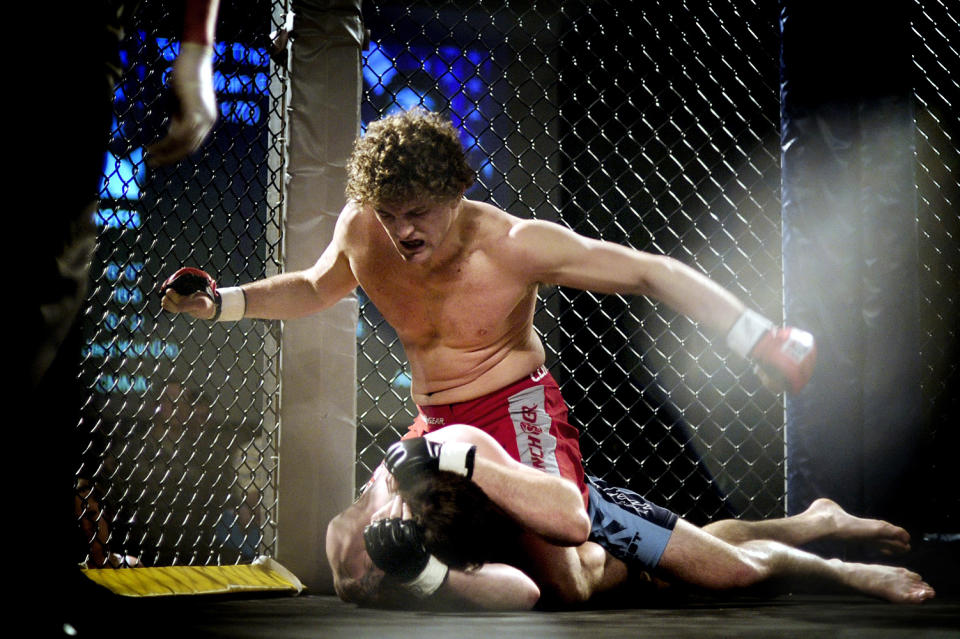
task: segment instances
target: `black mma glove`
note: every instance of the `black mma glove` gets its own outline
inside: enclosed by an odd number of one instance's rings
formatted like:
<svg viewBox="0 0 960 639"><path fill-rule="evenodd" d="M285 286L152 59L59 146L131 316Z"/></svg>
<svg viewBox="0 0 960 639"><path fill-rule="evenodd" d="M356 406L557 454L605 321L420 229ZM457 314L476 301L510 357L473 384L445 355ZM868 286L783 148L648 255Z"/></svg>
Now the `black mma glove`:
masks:
<svg viewBox="0 0 960 639"><path fill-rule="evenodd" d="M216 309L213 320L218 320L222 309L222 299L214 279L203 270L191 267L183 267L170 276L160 287L159 292L161 298L168 289L172 289L181 296L188 296L200 291L213 301Z"/></svg>
<svg viewBox="0 0 960 639"><path fill-rule="evenodd" d="M424 546L419 525L412 520L394 518L375 521L367 526L363 533L366 549L374 564L388 575L396 579L408 590L420 597L427 597L437 590L445 579L448 571L448 567L431 555Z"/></svg>
<svg viewBox="0 0 960 639"><path fill-rule="evenodd" d="M170 276L160 287L159 293L162 297L167 289L172 289L182 296L187 296L199 291L214 300L217 294L216 283L210 275L203 270L191 267L183 267Z"/></svg>
<svg viewBox="0 0 960 639"><path fill-rule="evenodd" d="M218 290L215 280L203 270L191 267L183 267L170 276L160 287L159 293L162 298L169 288L182 296L188 296L200 291L213 302L215 309L212 321L236 321L243 318L246 308L246 297L242 287L226 287Z"/></svg>
<svg viewBox="0 0 960 639"><path fill-rule="evenodd" d="M426 473L434 473L440 470L452 472L464 476L468 479L472 477L476 450L476 446L462 442L448 442L443 444L420 437L402 440L389 447L384 462L389 472L395 477L401 490L410 486L415 478Z"/></svg>

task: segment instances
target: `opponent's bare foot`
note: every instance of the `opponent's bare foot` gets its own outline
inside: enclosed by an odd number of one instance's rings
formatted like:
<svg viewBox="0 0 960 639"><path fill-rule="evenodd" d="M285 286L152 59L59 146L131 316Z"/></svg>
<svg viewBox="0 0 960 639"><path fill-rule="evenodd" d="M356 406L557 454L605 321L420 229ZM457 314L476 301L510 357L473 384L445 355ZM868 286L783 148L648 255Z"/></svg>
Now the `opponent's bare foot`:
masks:
<svg viewBox="0 0 960 639"><path fill-rule="evenodd" d="M865 594L871 595L897 603L908 603L917 604L934 597L935 593L934 589L923 580L921 576L905 568L871 564L845 563L847 574L845 580L848 585Z"/></svg>
<svg viewBox="0 0 960 639"><path fill-rule="evenodd" d="M825 529L833 531L830 537L835 539L867 542L874 546L883 554L890 555L903 553L910 550L910 535L905 529L885 521L874 519L859 518L848 513L834 501L823 497L813 502L805 513L822 520Z"/></svg>

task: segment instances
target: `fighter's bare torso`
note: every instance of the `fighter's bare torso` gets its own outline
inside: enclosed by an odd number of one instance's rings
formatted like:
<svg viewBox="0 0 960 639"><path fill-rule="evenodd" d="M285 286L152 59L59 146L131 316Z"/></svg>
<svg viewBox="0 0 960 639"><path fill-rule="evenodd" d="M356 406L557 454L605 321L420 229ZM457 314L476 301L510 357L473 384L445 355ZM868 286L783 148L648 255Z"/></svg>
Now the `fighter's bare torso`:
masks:
<svg viewBox="0 0 960 639"><path fill-rule="evenodd" d="M415 202L375 208L349 202L338 219L333 239L312 267L285 273L230 289L231 311L248 318L291 320L327 309L360 285L397 332L410 362L413 398L420 405L456 403L482 397L527 376L545 362L544 349L532 326L539 283L552 284L605 294L646 295L724 335L744 311L743 303L695 270L675 260L582 236L556 223L516 218L493 206L460 198L445 204ZM213 300L202 292L182 296L170 287L164 294L163 309L210 320L218 313Z"/></svg>
<svg viewBox="0 0 960 639"><path fill-rule="evenodd" d="M509 233L520 220L490 205L462 199L458 206L449 229L434 237L425 231L426 243L435 242L428 259L418 264L401 253L373 208L347 205L341 248L358 283L399 336L411 366L413 399L420 405L455 403L479 397L498 389L530 373L544 362L544 349L532 326L538 285L520 266L523 250Z"/></svg>

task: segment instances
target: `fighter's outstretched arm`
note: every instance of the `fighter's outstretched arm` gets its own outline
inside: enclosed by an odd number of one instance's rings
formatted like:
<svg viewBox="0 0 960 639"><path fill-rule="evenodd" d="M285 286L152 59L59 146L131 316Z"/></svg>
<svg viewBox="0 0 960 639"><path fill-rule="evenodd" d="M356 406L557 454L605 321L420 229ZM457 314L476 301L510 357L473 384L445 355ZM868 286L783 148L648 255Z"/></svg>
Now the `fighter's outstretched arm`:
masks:
<svg viewBox="0 0 960 639"><path fill-rule="evenodd" d="M738 298L696 270L670 257L648 253L613 243L584 237L563 226L544 221L524 220L515 225L510 233L511 248L523 267L532 270L540 282L609 294L645 295L664 303L671 308L720 333L726 333L746 308Z"/></svg>
<svg viewBox="0 0 960 639"><path fill-rule="evenodd" d="M808 382L813 370L816 352L813 336L808 332L789 327L776 328L773 323L744 305L737 297L696 270L668 256L651 254L613 243L587 238L559 225L544 221L522 220L513 225L500 255L507 266L533 277L536 281L603 293L642 295L658 300L718 334L726 336L727 343L734 352L755 362L763 383L775 391L787 389L797 392Z"/></svg>
<svg viewBox="0 0 960 639"><path fill-rule="evenodd" d="M234 320L242 317L264 319L292 319L318 312L333 305L358 286L346 254L346 235L351 211L349 203L338 220L333 238L314 265L306 269L277 275L236 287L223 288L219 290L223 300L224 315L219 318ZM212 298L202 291L183 296L169 287L164 293L162 304L165 311L176 313L187 313L197 318L209 320L217 317L217 308Z"/></svg>
<svg viewBox="0 0 960 639"><path fill-rule="evenodd" d="M328 308L355 289L358 285L346 257L336 244L336 239L327 248L315 264L307 270L281 274L241 286L246 300L245 317L264 319L291 319L312 314Z"/></svg>

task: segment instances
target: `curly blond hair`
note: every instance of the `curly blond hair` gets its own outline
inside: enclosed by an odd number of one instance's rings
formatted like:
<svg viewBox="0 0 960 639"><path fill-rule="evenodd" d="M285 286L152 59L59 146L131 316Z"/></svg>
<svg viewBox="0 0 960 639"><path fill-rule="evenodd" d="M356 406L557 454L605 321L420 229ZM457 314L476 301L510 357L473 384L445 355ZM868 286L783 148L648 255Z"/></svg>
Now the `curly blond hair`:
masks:
<svg viewBox="0 0 960 639"><path fill-rule="evenodd" d="M468 164L456 130L451 123L437 114L419 108L390 116L370 124L365 135L357 140L347 166L348 178L346 196L365 205L396 205L419 201L444 203L457 198L475 182L475 174Z"/></svg>

